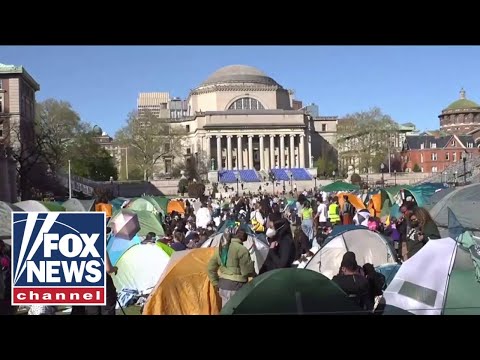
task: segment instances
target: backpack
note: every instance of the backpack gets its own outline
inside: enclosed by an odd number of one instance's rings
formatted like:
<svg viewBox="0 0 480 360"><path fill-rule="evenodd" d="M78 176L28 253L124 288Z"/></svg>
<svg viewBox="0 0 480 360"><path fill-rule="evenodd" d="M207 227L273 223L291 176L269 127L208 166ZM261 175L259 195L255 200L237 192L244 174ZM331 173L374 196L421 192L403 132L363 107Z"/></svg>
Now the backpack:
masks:
<svg viewBox="0 0 480 360"><path fill-rule="evenodd" d="M251 218L252 230L255 232L264 232L265 230L264 224L262 224L257 220L256 215L256 211L255 213L252 219Z"/></svg>

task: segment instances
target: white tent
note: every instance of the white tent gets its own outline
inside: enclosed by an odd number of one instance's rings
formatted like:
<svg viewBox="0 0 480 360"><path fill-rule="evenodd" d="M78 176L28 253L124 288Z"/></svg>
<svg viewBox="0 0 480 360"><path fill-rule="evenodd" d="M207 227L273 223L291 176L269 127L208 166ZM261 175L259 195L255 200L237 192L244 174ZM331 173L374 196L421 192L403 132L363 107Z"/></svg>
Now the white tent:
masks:
<svg viewBox="0 0 480 360"><path fill-rule="evenodd" d="M260 269L264 263L269 251L269 246L265 243L252 235L248 235L248 239L243 244L249 251L251 257L255 264L255 269L258 275ZM219 233L212 236L203 243L202 246L203 248L210 247L218 247L220 243L221 238L223 234Z"/></svg>
<svg viewBox="0 0 480 360"><path fill-rule="evenodd" d="M360 266L369 263L376 267L381 265L397 263L397 259L394 249L389 245L388 240L378 233L362 227L350 226L346 226L344 230L332 235L325 245L307 262L300 264L298 268L304 268L321 273L330 279L338 273L343 256L347 251L351 251L355 253L357 262Z"/></svg>
<svg viewBox="0 0 480 360"><path fill-rule="evenodd" d="M124 289L131 289L136 290L140 293L147 294L154 288L160 278L170 259L170 258L160 247L155 244L138 244L128 249L120 258L117 263L118 271L117 275L113 276L113 280L117 291Z"/></svg>
<svg viewBox="0 0 480 360"><path fill-rule="evenodd" d="M49 210L46 206L39 202L34 200L25 200L27 201L23 201L15 203L16 206L24 211L30 212L49 212Z"/></svg>

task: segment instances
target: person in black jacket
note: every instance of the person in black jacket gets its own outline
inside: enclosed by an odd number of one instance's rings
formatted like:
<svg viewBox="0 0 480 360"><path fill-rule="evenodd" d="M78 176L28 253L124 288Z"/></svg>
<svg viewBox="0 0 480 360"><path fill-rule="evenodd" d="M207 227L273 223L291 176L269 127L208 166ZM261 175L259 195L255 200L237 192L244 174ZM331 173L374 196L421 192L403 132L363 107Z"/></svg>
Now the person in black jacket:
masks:
<svg viewBox="0 0 480 360"><path fill-rule="evenodd" d="M282 219L274 222L267 230L266 234L270 244L270 249L264 264L259 273L261 274L267 271L283 268L290 268L296 257L296 248L291 230L290 224L287 219Z"/></svg>

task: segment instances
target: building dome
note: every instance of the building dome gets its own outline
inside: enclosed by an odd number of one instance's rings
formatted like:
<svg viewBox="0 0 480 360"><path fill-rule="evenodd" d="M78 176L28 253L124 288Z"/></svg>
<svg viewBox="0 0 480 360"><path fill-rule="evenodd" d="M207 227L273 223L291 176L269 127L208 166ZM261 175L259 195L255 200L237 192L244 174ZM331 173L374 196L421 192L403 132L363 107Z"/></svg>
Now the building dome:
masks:
<svg viewBox="0 0 480 360"><path fill-rule="evenodd" d="M460 92L460 99L453 102L445 109L449 110L464 109L476 108L480 107L480 105L478 104L473 101L467 99L465 94L466 94L465 90L463 88Z"/></svg>
<svg viewBox="0 0 480 360"><path fill-rule="evenodd" d="M200 86L223 84L248 83L252 84L271 85L279 86L277 82L260 70L252 66L240 65L229 65L219 69L210 75Z"/></svg>

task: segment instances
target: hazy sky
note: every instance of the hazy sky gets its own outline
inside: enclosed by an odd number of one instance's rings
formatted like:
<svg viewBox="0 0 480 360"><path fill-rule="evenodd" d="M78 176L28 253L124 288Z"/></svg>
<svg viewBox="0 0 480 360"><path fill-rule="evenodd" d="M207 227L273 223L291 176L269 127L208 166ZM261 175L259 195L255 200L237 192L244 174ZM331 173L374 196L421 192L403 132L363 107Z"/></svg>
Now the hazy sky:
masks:
<svg viewBox="0 0 480 360"><path fill-rule="evenodd" d="M233 64L243 64L258 67L286 88L294 89L296 98L303 101L304 105L314 102L319 105L321 115L343 115L377 106L399 123L414 122L421 130L438 128L438 113L450 103L459 98L459 89L464 86L469 99L480 102L480 79L477 75L480 68L480 47L470 46L390 46L361 47L357 46L247 46L113 46L50 46L44 47L18 46L0 47L0 63L22 65L42 86L36 97L40 101L50 97L69 101L83 119L101 127L112 135L124 124L127 114L136 107L136 100L139 92L168 91L171 95L186 98L190 89L194 88L220 67Z"/></svg>

